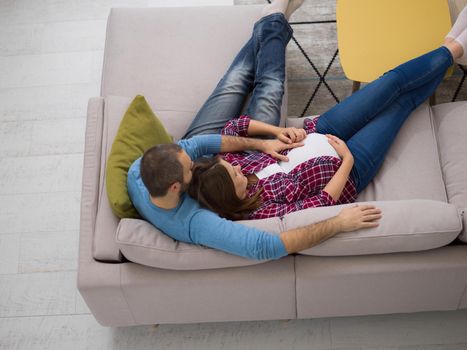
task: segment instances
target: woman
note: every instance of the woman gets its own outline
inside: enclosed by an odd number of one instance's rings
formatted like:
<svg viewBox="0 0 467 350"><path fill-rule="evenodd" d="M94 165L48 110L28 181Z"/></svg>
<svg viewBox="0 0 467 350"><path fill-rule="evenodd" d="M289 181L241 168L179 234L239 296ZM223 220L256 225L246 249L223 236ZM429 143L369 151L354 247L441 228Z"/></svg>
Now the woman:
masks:
<svg viewBox="0 0 467 350"><path fill-rule="evenodd" d="M290 212L306 208L354 202L357 196L375 176L400 128L411 112L433 93L454 61L467 58L467 11L465 7L441 47L398 66L313 120L305 119L304 131L292 128L282 129L253 120L245 116L229 121L221 132L225 134L243 136L272 135L291 142L303 141L305 134L316 134L317 144L324 148L324 154L307 158L292 169L283 170L284 165L263 153L227 153L213 159L197 162L193 172L193 178L189 193L207 207L230 219L256 219L284 215ZM324 134L336 154L323 146Z"/></svg>

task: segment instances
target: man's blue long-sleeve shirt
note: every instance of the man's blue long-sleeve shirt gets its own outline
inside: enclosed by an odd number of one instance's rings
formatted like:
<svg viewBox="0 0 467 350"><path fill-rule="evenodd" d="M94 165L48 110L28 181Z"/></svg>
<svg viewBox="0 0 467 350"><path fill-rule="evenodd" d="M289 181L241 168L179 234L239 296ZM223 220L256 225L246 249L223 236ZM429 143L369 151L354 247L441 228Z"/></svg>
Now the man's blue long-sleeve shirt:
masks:
<svg viewBox="0 0 467 350"><path fill-rule="evenodd" d="M177 207L169 210L157 207L151 202L149 193L141 179L140 170L141 157L130 166L127 181L129 196L140 215L156 227L174 239L184 242L198 244L248 258L261 260L270 259L277 259L288 254L280 237L273 234L227 220L208 210L201 207L198 202L184 192ZM221 135L201 135L177 142L193 160L205 155L220 153L221 143Z"/></svg>

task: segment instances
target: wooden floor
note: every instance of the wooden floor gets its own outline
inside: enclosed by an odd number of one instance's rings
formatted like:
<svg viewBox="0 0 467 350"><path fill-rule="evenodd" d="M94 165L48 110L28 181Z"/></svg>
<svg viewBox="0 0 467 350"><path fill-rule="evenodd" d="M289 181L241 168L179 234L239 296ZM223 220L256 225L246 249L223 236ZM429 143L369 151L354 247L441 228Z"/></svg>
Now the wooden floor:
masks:
<svg viewBox="0 0 467 350"><path fill-rule="evenodd" d="M95 320L76 289L80 194L86 106L90 97L99 95L106 21L110 7L203 4L229 4L233 1L197 0L0 0L0 349L203 349L355 349L456 350L467 349L467 310L460 311L283 321L214 323L202 324L147 326L116 329L101 327ZM330 2L326 0L314 0L324 11Z"/></svg>

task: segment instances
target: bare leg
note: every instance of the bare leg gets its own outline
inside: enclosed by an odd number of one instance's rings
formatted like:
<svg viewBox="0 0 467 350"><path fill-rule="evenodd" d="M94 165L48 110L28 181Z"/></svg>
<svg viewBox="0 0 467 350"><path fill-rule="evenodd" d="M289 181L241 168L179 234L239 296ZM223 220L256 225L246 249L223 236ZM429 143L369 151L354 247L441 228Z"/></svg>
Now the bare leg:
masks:
<svg viewBox="0 0 467 350"><path fill-rule="evenodd" d="M457 42L454 39L450 38L446 38L443 46L447 47L450 51L452 55L454 60L455 60L463 56L464 52L463 47Z"/></svg>
<svg viewBox="0 0 467 350"><path fill-rule="evenodd" d="M262 15L264 17L270 15L274 13L282 13L285 15L287 8L289 4L289 0L274 0L273 2L267 5L263 8Z"/></svg>
<svg viewBox="0 0 467 350"><path fill-rule="evenodd" d="M291 16L304 2L304 0L290 0L285 15L288 21L289 20Z"/></svg>
<svg viewBox="0 0 467 350"><path fill-rule="evenodd" d="M304 0L274 0L272 3L265 6L262 12L262 17L267 16L274 13L283 13L287 20L289 20L290 16L303 4Z"/></svg>

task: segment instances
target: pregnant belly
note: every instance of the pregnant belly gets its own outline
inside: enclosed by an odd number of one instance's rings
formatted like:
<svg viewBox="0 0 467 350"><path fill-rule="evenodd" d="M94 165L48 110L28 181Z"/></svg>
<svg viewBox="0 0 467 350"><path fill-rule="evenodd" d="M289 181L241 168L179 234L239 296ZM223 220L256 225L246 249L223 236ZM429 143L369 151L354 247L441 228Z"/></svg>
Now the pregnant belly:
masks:
<svg viewBox="0 0 467 350"><path fill-rule="evenodd" d="M260 179L264 178L276 173L281 172L288 173L300 164L314 158L324 156L330 156L340 158L334 148L330 145L326 136L318 133L311 133L303 140L304 146L292 149L287 155L290 161L286 162L281 161L275 164L270 165L257 173L256 176Z"/></svg>
<svg viewBox="0 0 467 350"><path fill-rule="evenodd" d="M287 155L289 162L280 162L280 166L287 172L289 172L298 165L306 161L317 157L324 156L331 156L339 158L339 156L334 148L330 145L326 136L322 134L316 133L311 133L303 140L304 146L295 148L290 151Z"/></svg>

